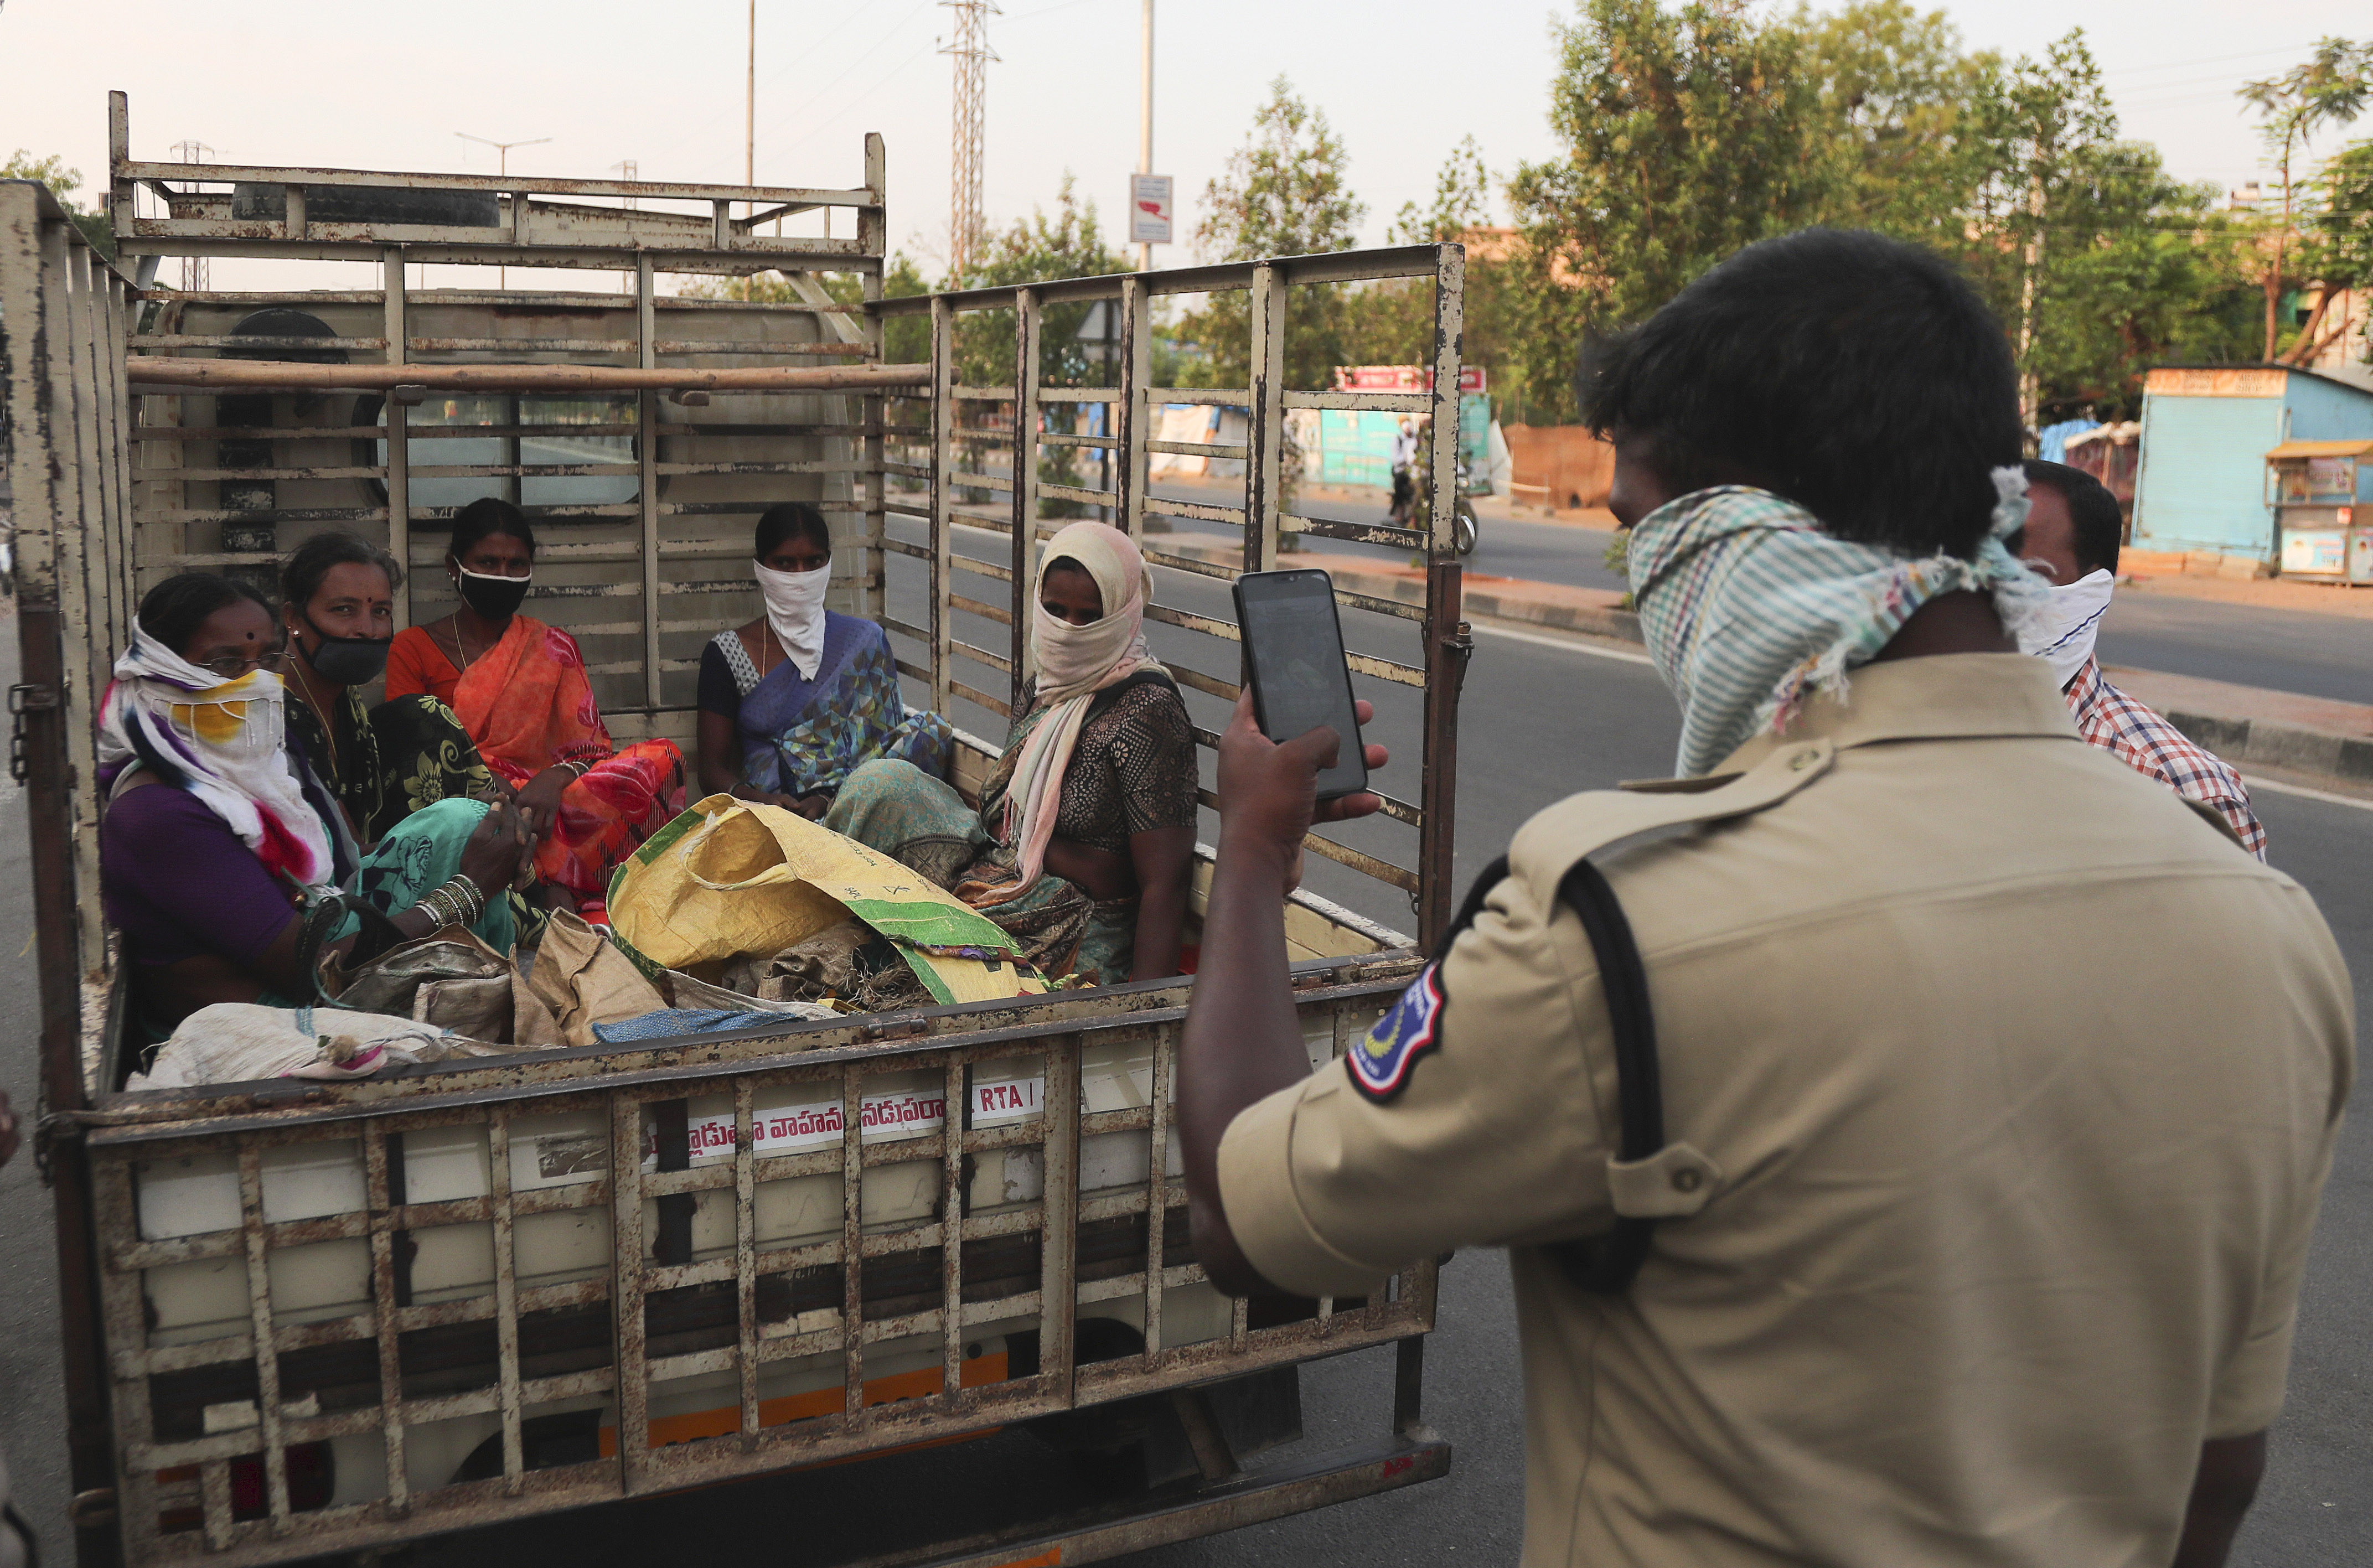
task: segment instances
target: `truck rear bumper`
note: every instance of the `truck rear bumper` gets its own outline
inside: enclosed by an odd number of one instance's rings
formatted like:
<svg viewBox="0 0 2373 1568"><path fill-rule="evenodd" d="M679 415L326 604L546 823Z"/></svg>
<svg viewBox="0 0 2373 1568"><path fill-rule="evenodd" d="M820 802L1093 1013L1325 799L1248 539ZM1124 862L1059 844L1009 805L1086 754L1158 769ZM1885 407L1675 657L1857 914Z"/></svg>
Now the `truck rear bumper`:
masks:
<svg viewBox="0 0 2373 1568"><path fill-rule="evenodd" d="M1076 1514L1049 1530L1045 1520L1007 1531L845 1563L842 1568L1045 1568L1103 1561L1442 1478L1450 1470L1452 1445L1421 1427L1415 1432L1325 1453L1206 1485L1149 1506L1143 1500Z"/></svg>

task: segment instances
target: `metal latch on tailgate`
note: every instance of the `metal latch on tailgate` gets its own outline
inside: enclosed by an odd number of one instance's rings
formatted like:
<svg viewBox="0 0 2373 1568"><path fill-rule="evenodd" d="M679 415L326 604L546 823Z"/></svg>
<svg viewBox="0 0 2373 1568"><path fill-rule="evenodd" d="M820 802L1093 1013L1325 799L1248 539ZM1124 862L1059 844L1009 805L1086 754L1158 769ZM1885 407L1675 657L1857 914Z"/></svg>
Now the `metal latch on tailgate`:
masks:
<svg viewBox="0 0 2373 1568"><path fill-rule="evenodd" d="M29 760L26 748L26 718L29 713L53 711L59 705L59 694L55 687L37 683L19 683L8 687L8 710L12 718L9 755L9 770L11 778L21 785L29 780Z"/></svg>

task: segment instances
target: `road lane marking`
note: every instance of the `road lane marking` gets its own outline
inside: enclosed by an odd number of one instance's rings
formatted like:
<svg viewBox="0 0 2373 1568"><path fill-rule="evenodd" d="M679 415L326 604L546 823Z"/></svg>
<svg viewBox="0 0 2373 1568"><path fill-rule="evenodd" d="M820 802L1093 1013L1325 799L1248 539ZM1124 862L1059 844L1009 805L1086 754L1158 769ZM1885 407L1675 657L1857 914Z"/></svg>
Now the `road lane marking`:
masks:
<svg viewBox="0 0 2373 1568"><path fill-rule="evenodd" d="M2276 781L2254 773L2242 773L2243 781L2252 790L2266 790L2275 793L2309 799L2373 812L2373 800Z"/></svg>
<svg viewBox="0 0 2373 1568"><path fill-rule="evenodd" d="M1653 666L1654 661L1647 655L1582 640L1559 638L1476 621L1469 624L1472 630L1520 641L1622 661Z"/></svg>

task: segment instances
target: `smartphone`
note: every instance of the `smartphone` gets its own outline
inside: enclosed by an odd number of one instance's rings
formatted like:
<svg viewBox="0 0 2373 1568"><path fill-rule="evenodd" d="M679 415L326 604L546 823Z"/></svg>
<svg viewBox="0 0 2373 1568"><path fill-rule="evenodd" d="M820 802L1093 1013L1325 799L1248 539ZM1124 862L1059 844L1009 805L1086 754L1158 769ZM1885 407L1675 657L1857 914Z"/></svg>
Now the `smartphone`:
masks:
<svg viewBox="0 0 2373 1568"><path fill-rule="evenodd" d="M1272 741L1289 741L1323 726L1333 729L1339 742L1336 764L1318 774L1316 798L1324 802L1367 789L1367 770L1331 579L1324 569L1299 568L1244 574L1233 586L1246 672L1260 728Z"/></svg>

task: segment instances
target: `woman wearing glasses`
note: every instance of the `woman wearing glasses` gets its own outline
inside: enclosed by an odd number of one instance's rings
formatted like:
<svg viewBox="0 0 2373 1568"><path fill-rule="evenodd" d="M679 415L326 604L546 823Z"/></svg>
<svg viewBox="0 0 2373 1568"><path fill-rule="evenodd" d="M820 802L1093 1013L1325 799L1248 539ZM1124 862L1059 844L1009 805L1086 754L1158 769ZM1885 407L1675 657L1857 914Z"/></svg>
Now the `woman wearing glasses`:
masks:
<svg viewBox="0 0 2373 1568"><path fill-rule="evenodd" d="M141 601L130 649L118 661L100 711L99 778L107 802L100 830L102 899L108 919L123 933L141 1024L159 1040L188 1013L216 1001L297 1005L314 1000L314 986L299 956L299 907L319 891L345 884L409 938L462 923L503 953L519 934L509 891L529 841L520 813L508 803L449 798L403 819L367 854L358 853L336 802L293 759L285 741L284 647L277 617L250 584L193 571L160 582Z"/></svg>
<svg viewBox="0 0 2373 1568"><path fill-rule="evenodd" d="M600 903L614 868L684 808L684 765L681 751L666 739L616 745L602 720L581 651L567 633L519 612L532 577L536 540L524 515L505 500L485 497L456 513L445 564L462 604L450 617L398 634L391 649L387 690L390 699L423 693L450 705L491 770L511 789L536 840L535 870L548 889L565 890L579 907Z"/></svg>

